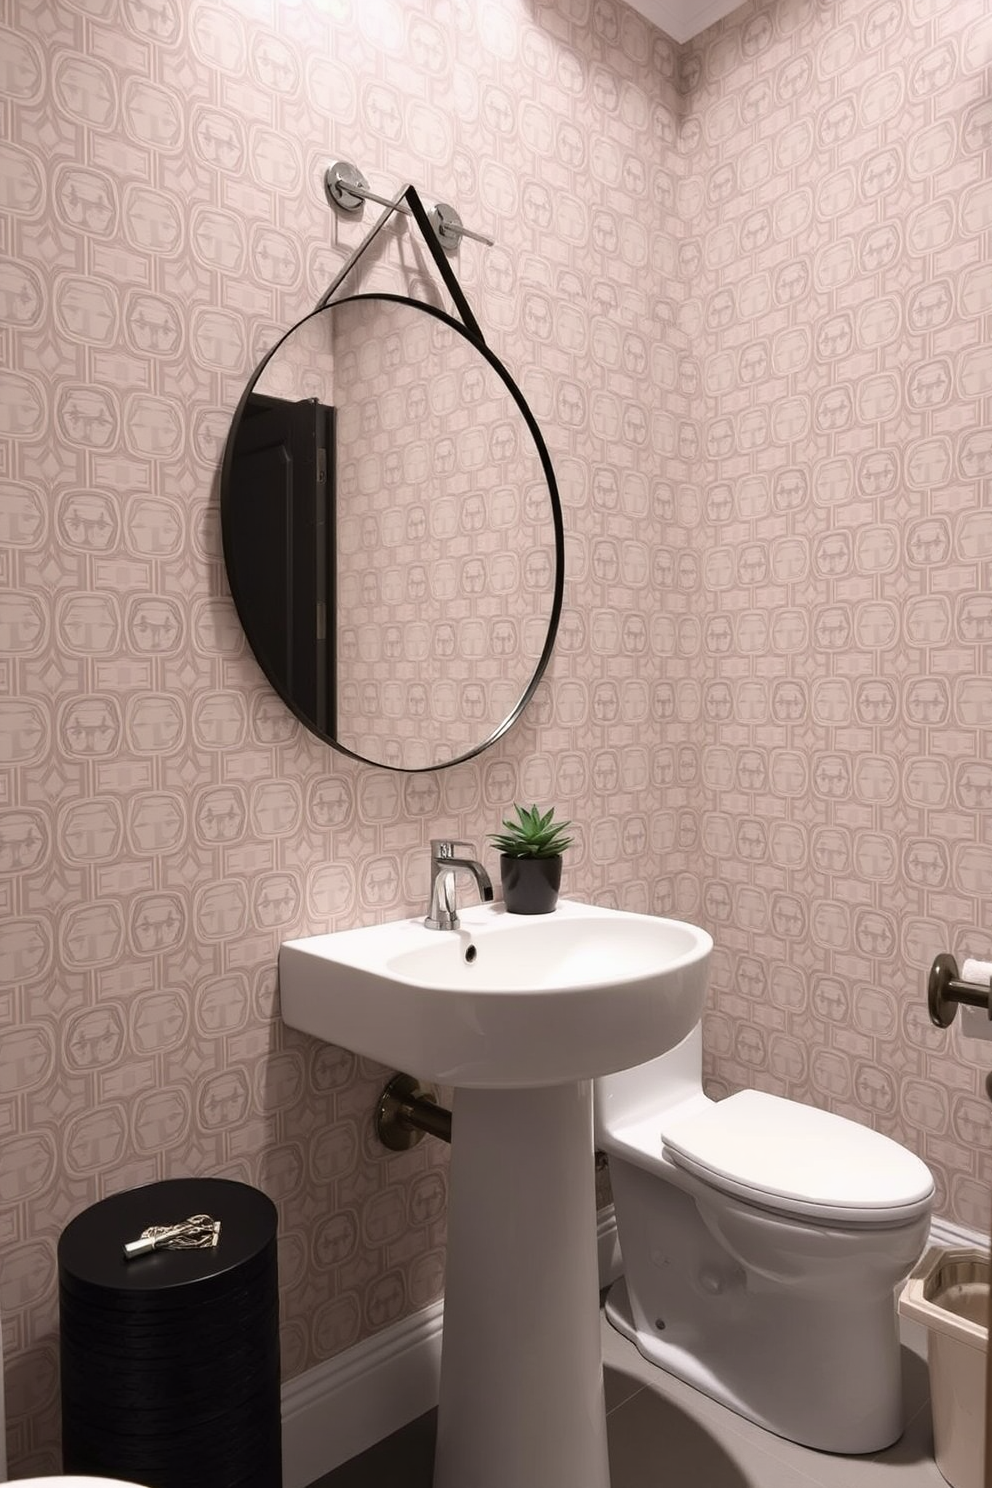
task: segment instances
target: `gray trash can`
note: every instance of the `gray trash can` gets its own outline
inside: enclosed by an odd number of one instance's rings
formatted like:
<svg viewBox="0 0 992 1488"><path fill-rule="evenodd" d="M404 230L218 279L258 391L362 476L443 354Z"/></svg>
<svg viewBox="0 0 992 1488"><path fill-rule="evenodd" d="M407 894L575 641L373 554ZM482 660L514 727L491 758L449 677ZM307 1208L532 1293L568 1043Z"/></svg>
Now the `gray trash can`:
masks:
<svg viewBox="0 0 992 1488"><path fill-rule="evenodd" d="M986 1360L990 1282L990 1255L980 1250L936 1247L929 1249L902 1289L899 1299L899 1313L923 1325L928 1331L928 1354L936 1466L952 1488L985 1488L984 1463L986 1396Z"/></svg>

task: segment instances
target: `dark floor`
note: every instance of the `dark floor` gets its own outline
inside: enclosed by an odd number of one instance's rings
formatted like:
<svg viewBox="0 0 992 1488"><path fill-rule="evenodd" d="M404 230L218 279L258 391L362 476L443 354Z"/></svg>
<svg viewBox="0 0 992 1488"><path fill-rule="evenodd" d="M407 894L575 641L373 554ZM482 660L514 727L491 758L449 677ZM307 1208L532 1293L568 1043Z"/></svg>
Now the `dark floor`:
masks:
<svg viewBox="0 0 992 1488"><path fill-rule="evenodd" d="M806 1449L771 1435L650 1364L603 1319L603 1334L608 1432L612 1488L836 1488L948 1488L933 1461L925 1330L902 1319L906 1428L900 1441L875 1457L839 1457ZM318 1481L312 1488L380 1488L391 1482L399 1488L431 1488L435 1414L431 1411Z"/></svg>

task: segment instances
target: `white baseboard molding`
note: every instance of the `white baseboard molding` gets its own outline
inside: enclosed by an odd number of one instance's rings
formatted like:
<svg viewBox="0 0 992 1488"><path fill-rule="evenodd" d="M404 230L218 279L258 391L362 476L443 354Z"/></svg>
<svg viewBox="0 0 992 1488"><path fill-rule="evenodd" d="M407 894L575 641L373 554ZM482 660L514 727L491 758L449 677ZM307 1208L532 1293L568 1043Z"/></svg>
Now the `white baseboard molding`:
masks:
<svg viewBox="0 0 992 1488"><path fill-rule="evenodd" d="M439 1301L286 1383L282 1391L284 1488L307 1488L316 1480L437 1405L444 1302ZM597 1230L600 1291L623 1274L614 1208L612 1204L599 1212ZM931 1241L935 1244L988 1249L988 1236L938 1218L931 1225Z"/></svg>
<svg viewBox="0 0 992 1488"><path fill-rule="evenodd" d="M437 1405L439 1381L443 1302L439 1301L285 1383L282 1390L283 1488L306 1488L316 1480Z"/></svg>
<svg viewBox="0 0 992 1488"><path fill-rule="evenodd" d="M984 1251L989 1251L989 1234L957 1225L948 1220L936 1218L931 1222L930 1239L932 1244L968 1248L977 1248Z"/></svg>
<svg viewBox="0 0 992 1488"><path fill-rule="evenodd" d="M444 1302L439 1301L287 1382L282 1391L284 1488L307 1488L316 1480L437 1405ZM597 1231L600 1290L622 1274L614 1211L612 1204L599 1213Z"/></svg>

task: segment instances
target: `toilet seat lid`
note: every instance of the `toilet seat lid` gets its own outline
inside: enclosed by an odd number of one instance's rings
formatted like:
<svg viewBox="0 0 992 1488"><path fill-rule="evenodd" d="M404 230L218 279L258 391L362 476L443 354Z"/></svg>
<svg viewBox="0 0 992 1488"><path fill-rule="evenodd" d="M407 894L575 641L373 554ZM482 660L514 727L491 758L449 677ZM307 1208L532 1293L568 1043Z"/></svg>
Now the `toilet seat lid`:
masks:
<svg viewBox="0 0 992 1488"><path fill-rule="evenodd" d="M665 1149L675 1162L721 1189L778 1212L799 1214L824 1221L871 1225L906 1220L927 1212L935 1189L930 1171L919 1158L882 1133L833 1113L758 1091L744 1090L661 1129Z"/></svg>

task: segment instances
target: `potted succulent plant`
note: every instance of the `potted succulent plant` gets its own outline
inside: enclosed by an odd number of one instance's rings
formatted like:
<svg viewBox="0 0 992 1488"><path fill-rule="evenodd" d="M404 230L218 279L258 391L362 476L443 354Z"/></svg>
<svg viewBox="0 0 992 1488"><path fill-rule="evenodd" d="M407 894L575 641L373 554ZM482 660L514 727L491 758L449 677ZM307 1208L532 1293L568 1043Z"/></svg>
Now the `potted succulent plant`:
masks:
<svg viewBox="0 0 992 1488"><path fill-rule="evenodd" d="M552 912L556 906L561 879L562 853L572 844L572 839L563 835L571 822L554 822L554 807L542 814L534 804L529 809L516 804L517 820L503 819L504 832L490 835L489 840L501 852L500 867L505 907L508 912L523 914L544 914Z"/></svg>

